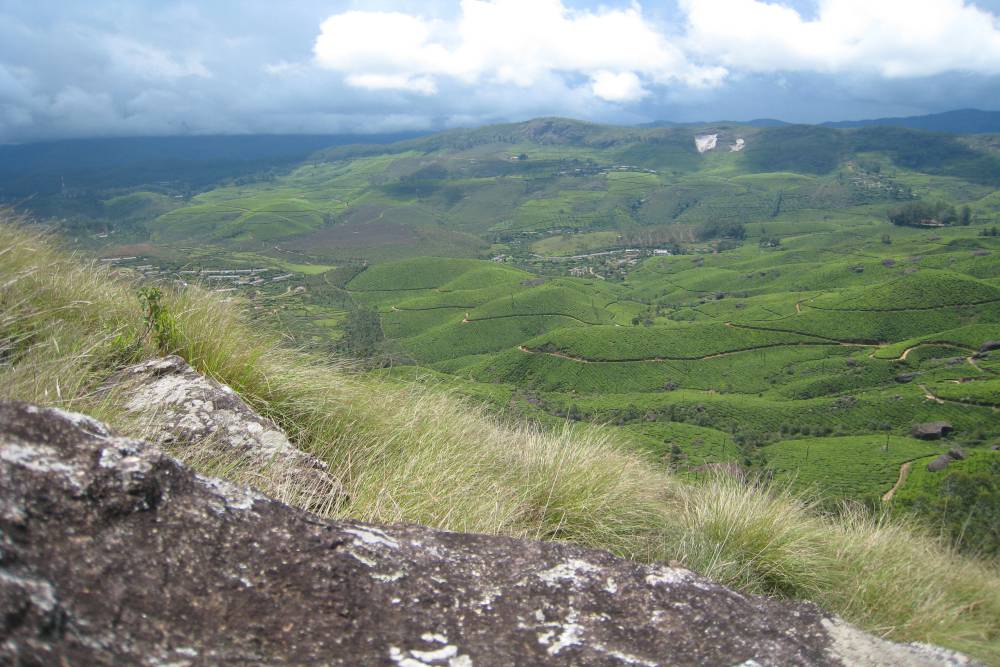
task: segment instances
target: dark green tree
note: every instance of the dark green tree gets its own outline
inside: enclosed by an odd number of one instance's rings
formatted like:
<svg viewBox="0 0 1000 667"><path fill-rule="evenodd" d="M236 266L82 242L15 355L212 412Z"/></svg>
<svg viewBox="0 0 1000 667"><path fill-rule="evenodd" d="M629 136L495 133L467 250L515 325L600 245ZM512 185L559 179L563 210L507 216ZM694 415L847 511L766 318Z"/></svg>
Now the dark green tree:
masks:
<svg viewBox="0 0 1000 667"><path fill-rule="evenodd" d="M889 221L893 224L901 226L911 226L941 224L948 225L953 224L960 219L953 206L944 202L929 202L919 201L905 204L890 210L887 215Z"/></svg>
<svg viewBox="0 0 1000 667"><path fill-rule="evenodd" d="M961 208L959 213L958 220L958 224L962 226L966 226L971 224L971 220L972 216L970 207L966 205Z"/></svg>
<svg viewBox="0 0 1000 667"><path fill-rule="evenodd" d="M371 309L360 307L349 310L343 326L343 335L340 342L340 348L352 356L359 358L369 358L375 355L384 339L384 334L382 330L378 313Z"/></svg>

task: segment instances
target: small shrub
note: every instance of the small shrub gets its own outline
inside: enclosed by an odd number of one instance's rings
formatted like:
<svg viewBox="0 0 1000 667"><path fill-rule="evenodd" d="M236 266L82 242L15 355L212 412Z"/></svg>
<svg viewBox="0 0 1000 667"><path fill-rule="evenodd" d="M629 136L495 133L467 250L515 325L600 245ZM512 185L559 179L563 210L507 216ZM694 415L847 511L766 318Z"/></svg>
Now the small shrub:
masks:
<svg viewBox="0 0 1000 667"><path fill-rule="evenodd" d="M175 318L162 301L164 293L157 287L143 287L138 292L138 297L144 308L147 327L144 336L153 334L158 350L164 355L178 349L178 330Z"/></svg>

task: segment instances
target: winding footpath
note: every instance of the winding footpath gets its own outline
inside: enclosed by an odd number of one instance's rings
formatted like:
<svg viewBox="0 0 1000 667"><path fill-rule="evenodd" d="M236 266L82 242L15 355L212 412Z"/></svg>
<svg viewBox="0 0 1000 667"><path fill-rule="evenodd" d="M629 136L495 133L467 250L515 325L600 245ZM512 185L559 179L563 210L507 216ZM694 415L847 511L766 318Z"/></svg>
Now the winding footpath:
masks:
<svg viewBox="0 0 1000 667"><path fill-rule="evenodd" d="M625 363L655 363L673 361L701 361L724 357L746 352L750 352L780 347L807 346L823 346L827 347L837 345L837 343L827 342L805 342L775 343L731 350L702 356L684 357L657 357L610 359L595 359L578 356L556 351L550 351L530 348L523 345L517 347L520 351L529 354L546 355L565 359L579 363L595 363L602 364Z"/></svg>
<svg viewBox="0 0 1000 667"><path fill-rule="evenodd" d="M896 482L891 489L886 492L882 497L882 502L887 503L891 500L898 489L904 483L908 476L912 463L913 462L906 462L901 465L898 478Z"/></svg>
<svg viewBox="0 0 1000 667"><path fill-rule="evenodd" d="M935 402L939 404L944 404L945 401L932 392L926 385L920 383L919 387L924 393L924 398Z"/></svg>

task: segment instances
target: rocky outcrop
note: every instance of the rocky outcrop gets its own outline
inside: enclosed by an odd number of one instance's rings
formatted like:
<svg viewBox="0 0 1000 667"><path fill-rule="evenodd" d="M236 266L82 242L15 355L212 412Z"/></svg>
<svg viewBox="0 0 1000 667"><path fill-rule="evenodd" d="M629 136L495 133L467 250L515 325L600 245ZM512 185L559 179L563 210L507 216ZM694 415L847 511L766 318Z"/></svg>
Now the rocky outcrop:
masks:
<svg viewBox="0 0 1000 667"><path fill-rule="evenodd" d="M944 421L937 421L917 425L912 428L911 435L915 438L926 440L936 440L948 435L953 431L953 427L951 423Z"/></svg>
<svg viewBox="0 0 1000 667"><path fill-rule="evenodd" d="M965 459L964 453L959 450L954 449L941 454L927 464L926 468L930 472L939 472L946 469L952 461L961 460Z"/></svg>
<svg viewBox="0 0 1000 667"><path fill-rule="evenodd" d="M926 469L930 472L939 472L947 468L950 464L952 460L950 456L946 453L944 453L935 458L927 464Z"/></svg>
<svg viewBox="0 0 1000 667"><path fill-rule="evenodd" d="M231 388L198 373L178 356L167 356L128 367L105 383L105 391L118 393L126 410L141 421L145 437L156 444L173 449L195 446L205 448L230 460L242 460L258 468L269 468L271 477L282 476L311 491L317 497L329 497L340 492L339 484L326 472L327 466L317 458L296 448L274 422L258 414Z"/></svg>
<svg viewBox="0 0 1000 667"><path fill-rule="evenodd" d="M984 353L989 352L995 350L1000 350L1000 341L992 340L988 340L982 344L978 350L980 353Z"/></svg>
<svg viewBox="0 0 1000 667"><path fill-rule="evenodd" d="M616 665L972 665L960 655L928 646L891 644L861 632L810 605L740 595L682 568L639 564L570 545L444 532L418 527L378 527L349 521L329 522L222 481L198 476L150 444L114 436L106 427L85 416L10 402L0 404L0 489L0 664L160 665L247 664L399 665L403 667L533 664Z"/></svg>

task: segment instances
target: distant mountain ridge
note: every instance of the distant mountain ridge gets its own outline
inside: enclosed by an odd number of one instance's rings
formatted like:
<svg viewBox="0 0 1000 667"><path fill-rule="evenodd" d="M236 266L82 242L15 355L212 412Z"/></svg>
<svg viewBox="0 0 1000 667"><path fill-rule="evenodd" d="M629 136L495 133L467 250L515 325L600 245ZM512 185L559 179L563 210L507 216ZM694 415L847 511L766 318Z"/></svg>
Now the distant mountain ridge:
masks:
<svg viewBox="0 0 1000 667"><path fill-rule="evenodd" d="M664 120L655 121L639 125L638 127L647 128L674 127L693 127L707 125L736 125L762 128L783 126L794 124L782 120L771 118L759 118L745 121L719 120L720 121L702 121L680 122Z"/></svg>
<svg viewBox="0 0 1000 667"><path fill-rule="evenodd" d="M1000 111L990 111L975 109L962 109L939 113L908 117L895 117L850 121L833 121L822 123L823 126L842 129L878 126L890 126L957 134L969 134L1000 133Z"/></svg>
<svg viewBox="0 0 1000 667"><path fill-rule="evenodd" d="M0 197L20 197L58 192L61 187L80 188L107 187L110 183L122 187L160 181L186 181L193 187L203 187L222 178L246 175L298 162L320 149L359 143L382 145L422 136L417 131L377 134L285 135L206 135L70 139L22 144L0 145Z"/></svg>
<svg viewBox="0 0 1000 667"><path fill-rule="evenodd" d="M971 134L1000 133L1000 111L992 111L976 109L960 109L939 113L905 117L890 117L871 119L832 121L814 124L820 126L841 129L847 129L880 126L885 126L957 134ZM638 127L646 128L669 127L691 127L705 125L738 125L762 128L777 127L796 124L774 118L760 118L746 121L703 121L681 122L662 120L643 124Z"/></svg>

